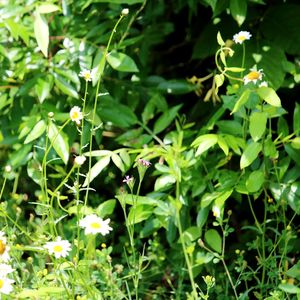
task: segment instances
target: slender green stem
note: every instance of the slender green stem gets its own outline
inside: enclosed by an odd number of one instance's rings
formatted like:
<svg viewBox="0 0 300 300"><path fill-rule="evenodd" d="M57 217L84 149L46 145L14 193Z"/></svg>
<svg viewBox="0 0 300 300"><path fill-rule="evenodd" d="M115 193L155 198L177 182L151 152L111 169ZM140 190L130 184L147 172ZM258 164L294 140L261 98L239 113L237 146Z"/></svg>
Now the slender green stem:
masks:
<svg viewBox="0 0 300 300"><path fill-rule="evenodd" d="M6 183L7 179L5 175L4 179L1 190L0 195L0 201L1 201L4 190Z"/></svg>
<svg viewBox="0 0 300 300"><path fill-rule="evenodd" d="M99 93L101 80L103 75L106 62L106 58L114 35L119 24L123 18L124 17L122 14L116 23L110 35L108 43L103 55L103 56L100 62L100 72L99 77L96 88L96 92L94 102L93 112L92 119L92 124L90 136L89 147L89 163L87 179L87 187L85 196L84 205L85 207L87 204L89 191L90 183L90 174L92 159L91 153L92 151L93 142L93 138L95 126L95 119L96 111L98 103Z"/></svg>
<svg viewBox="0 0 300 300"><path fill-rule="evenodd" d="M245 43L242 43L243 50L242 59L242 68L244 68L245 64ZM244 71L242 71L241 74L241 78L243 78Z"/></svg>
<svg viewBox="0 0 300 300"><path fill-rule="evenodd" d="M182 245L182 249L184 254L185 260L187 267L191 285L192 287L192 293L194 300L198 299L198 297L195 283L193 273L191 262L186 248L185 241L183 236L183 232L182 227L180 215L180 208L181 204L179 199L180 195L180 189L179 180L177 180L176 183L176 219L178 227L181 245Z"/></svg>
<svg viewBox="0 0 300 300"><path fill-rule="evenodd" d="M250 209L253 217L255 221L256 226L257 226L261 234L263 234L263 231L260 225L260 224L257 219L255 212L254 212L250 197L248 194L247 197Z"/></svg>

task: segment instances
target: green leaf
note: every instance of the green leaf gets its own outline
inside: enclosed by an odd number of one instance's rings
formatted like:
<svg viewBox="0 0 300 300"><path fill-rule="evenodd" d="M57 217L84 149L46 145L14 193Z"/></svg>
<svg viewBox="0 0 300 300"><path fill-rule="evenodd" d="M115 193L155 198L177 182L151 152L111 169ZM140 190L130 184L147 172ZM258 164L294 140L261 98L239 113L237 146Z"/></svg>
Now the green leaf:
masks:
<svg viewBox="0 0 300 300"><path fill-rule="evenodd" d="M225 44L225 43L222 37L220 32L218 30L217 37L217 41L220 46L224 46Z"/></svg>
<svg viewBox="0 0 300 300"><path fill-rule="evenodd" d="M281 107L281 103L280 99L276 93L272 88L268 87L261 87L257 89L257 92L261 99L268 103L269 104L276 107Z"/></svg>
<svg viewBox="0 0 300 300"><path fill-rule="evenodd" d="M102 218L106 217L107 215L111 215L113 212L115 208L116 204L116 200L115 199L111 199L102 203L97 207L96 211L98 216Z"/></svg>
<svg viewBox="0 0 300 300"><path fill-rule="evenodd" d="M35 86L35 91L39 99L39 102L42 103L43 103L46 98L47 97L49 96L51 88L53 82L52 77L48 76L46 81L40 78L37 79L37 82Z"/></svg>
<svg viewBox="0 0 300 300"><path fill-rule="evenodd" d="M119 156L120 155L118 155L114 153L112 153L111 158L113 162L116 166L117 167L118 167L124 174L125 170L123 162Z"/></svg>
<svg viewBox="0 0 300 300"><path fill-rule="evenodd" d="M284 148L290 158L295 161L298 166L300 166L300 150L296 149L295 149L289 145L284 145Z"/></svg>
<svg viewBox="0 0 300 300"><path fill-rule="evenodd" d="M36 184L41 185L43 181L43 178L41 170L42 169L41 166L40 162L34 159L33 159L29 161L27 165L27 173L28 175Z"/></svg>
<svg viewBox="0 0 300 300"><path fill-rule="evenodd" d="M248 101L251 91L248 89L246 89L242 94L238 100L235 104L233 109L231 113L232 114L236 112Z"/></svg>
<svg viewBox="0 0 300 300"><path fill-rule="evenodd" d="M295 133L298 134L300 133L300 105L297 103L295 103L295 107L293 117L293 128Z"/></svg>
<svg viewBox="0 0 300 300"><path fill-rule="evenodd" d="M258 141L263 135L265 131L267 122L267 114L264 112L253 112L250 117L249 131L251 136L254 141Z"/></svg>
<svg viewBox="0 0 300 300"><path fill-rule="evenodd" d="M254 142L250 142L252 143L248 144L243 153L241 157L240 164L240 168L242 169L248 166L257 158L259 153L262 149L262 145L260 143Z"/></svg>
<svg viewBox="0 0 300 300"><path fill-rule="evenodd" d="M54 78L56 86L65 94L75 98L78 99L79 97L79 95L74 87L68 83L65 79L55 73L54 74Z"/></svg>
<svg viewBox="0 0 300 300"><path fill-rule="evenodd" d="M135 207L132 206L128 215L128 220L129 224L136 224L141 222L147 219L152 215L153 211L153 206L149 205L138 205Z"/></svg>
<svg viewBox="0 0 300 300"><path fill-rule="evenodd" d="M227 156L229 152L229 148L227 143L225 139L222 136L218 135L218 143L219 147L223 150L224 154Z"/></svg>
<svg viewBox="0 0 300 300"><path fill-rule="evenodd" d="M253 171L249 176L246 182L246 186L247 190L251 193L255 193L255 192L259 191L263 184L265 179L264 178L264 173L260 170L255 170L257 171Z"/></svg>
<svg viewBox="0 0 300 300"><path fill-rule="evenodd" d="M153 133L156 134L160 133L161 132L169 126L170 124L175 118L179 109L180 109L182 105L178 105L169 109L162 114L155 123L154 126Z"/></svg>
<svg viewBox="0 0 300 300"><path fill-rule="evenodd" d="M195 155L198 156L200 155L215 145L218 141L218 135L214 134L205 134L207 135L203 135L196 138L192 144L192 147L198 147Z"/></svg>
<svg viewBox="0 0 300 300"><path fill-rule="evenodd" d="M123 53L115 52L117 51L113 51L111 52L110 52L106 59L107 59L107 61L111 66L112 68L121 72L139 72L139 71L134 61L130 57Z"/></svg>
<svg viewBox="0 0 300 300"><path fill-rule="evenodd" d="M95 165L91 168L90 172L86 175L86 178L83 184L84 187L88 185L88 183L91 183L95 178L96 177L100 174L105 167L109 164L111 155L107 155L109 156L102 156Z"/></svg>
<svg viewBox="0 0 300 300"><path fill-rule="evenodd" d="M37 9L39 13L44 14L50 13L53 12L60 10L60 7L51 3L44 3L40 5Z"/></svg>
<svg viewBox="0 0 300 300"><path fill-rule="evenodd" d="M63 161L66 165L67 164L69 157L69 147L68 140L67 136L58 130L57 126L53 123L51 122L49 125L48 131L48 135L52 145L54 149L59 156Z"/></svg>
<svg viewBox="0 0 300 300"><path fill-rule="evenodd" d="M279 284L278 288L285 292L289 294L296 294L300 293L300 288L292 284L291 284L285 283L287 284Z"/></svg>
<svg viewBox="0 0 300 300"><path fill-rule="evenodd" d="M158 177L155 182L154 191L157 191L164 188L169 186L175 183L176 182L176 178L172 175L163 175L159 177Z"/></svg>
<svg viewBox="0 0 300 300"><path fill-rule="evenodd" d="M133 5L138 3L142 3L145 1L143 0L98 0L95 2L99 3L103 3L120 4Z"/></svg>
<svg viewBox="0 0 300 300"><path fill-rule="evenodd" d="M300 137L297 137L291 140L291 146L295 149L300 149Z"/></svg>
<svg viewBox="0 0 300 300"><path fill-rule="evenodd" d="M298 261L297 264L290 268L286 273L286 275L290 277L295 278L298 280L300 280L300 261Z"/></svg>
<svg viewBox="0 0 300 300"><path fill-rule="evenodd" d="M246 18L247 10L247 4L246 0L230 0L230 11L232 16L237 22L240 27L244 22Z"/></svg>
<svg viewBox="0 0 300 300"><path fill-rule="evenodd" d="M221 237L218 232L214 229L209 229L209 230L205 232L205 237L204 235L205 240L209 246L210 247L215 251L219 253L221 253L222 249L222 241Z"/></svg>
<svg viewBox="0 0 300 300"><path fill-rule="evenodd" d="M46 58L48 55L49 35L49 31L48 24L44 17L40 15L40 14L37 9L35 13L34 28L35 38L36 38L38 45L40 49Z"/></svg>
<svg viewBox="0 0 300 300"><path fill-rule="evenodd" d="M47 126L44 120L40 120L33 128L28 135L25 140L24 143L25 144L29 143L34 140L41 136L45 131Z"/></svg>
<svg viewBox="0 0 300 300"><path fill-rule="evenodd" d="M186 243L190 243L194 241L199 238L200 238L201 234L201 229L199 227L195 226L191 226L183 232L183 236Z"/></svg>

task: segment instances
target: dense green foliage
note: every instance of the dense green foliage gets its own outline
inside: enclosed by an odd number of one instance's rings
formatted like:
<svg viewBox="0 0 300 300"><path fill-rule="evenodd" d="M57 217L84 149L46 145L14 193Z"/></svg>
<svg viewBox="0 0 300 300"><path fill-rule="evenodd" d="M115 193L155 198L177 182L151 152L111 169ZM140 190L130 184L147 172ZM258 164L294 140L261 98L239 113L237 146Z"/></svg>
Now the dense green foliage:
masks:
<svg viewBox="0 0 300 300"><path fill-rule="evenodd" d="M271 300L300 299L299 224L300 202L300 107L298 100L300 76L300 3L296 0L86 0L39 1L31 0L7 0L0 3L0 81L0 159L2 171L0 200L0 263L10 263L14 271L0 274L0 299L266 299ZM82 219L93 214L107 221L113 230L95 235L82 231ZM47 247L59 237L71 244L67 254L57 259ZM238 42L232 37L242 30L251 32L250 36ZM13 296L4 294L5 284L14 286ZM14 280L14 284L5 282L8 278ZM3 256L9 251L10 261Z"/></svg>

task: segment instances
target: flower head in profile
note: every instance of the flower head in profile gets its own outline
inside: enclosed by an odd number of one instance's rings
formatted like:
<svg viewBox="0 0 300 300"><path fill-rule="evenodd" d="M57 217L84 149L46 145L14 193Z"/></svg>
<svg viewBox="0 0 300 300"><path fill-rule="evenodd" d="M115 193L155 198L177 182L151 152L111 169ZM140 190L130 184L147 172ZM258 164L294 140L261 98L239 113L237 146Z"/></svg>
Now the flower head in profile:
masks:
<svg viewBox="0 0 300 300"><path fill-rule="evenodd" d="M83 115L80 108L81 107L75 106L70 110L70 116L71 120L77 124L78 125L80 125L81 120L83 119Z"/></svg>
<svg viewBox="0 0 300 300"><path fill-rule="evenodd" d="M84 78L87 82L92 81L95 75L95 70L93 69L94 70L89 71L91 70L82 70L79 74L79 76Z"/></svg>
<svg viewBox="0 0 300 300"><path fill-rule="evenodd" d="M127 16L129 13L129 9L128 8L124 8L121 12L121 13L123 16Z"/></svg>
<svg viewBox="0 0 300 300"><path fill-rule="evenodd" d="M248 74L243 78L244 84L248 84L249 82L253 82L255 85L257 82L257 81L262 79L263 74L263 70L261 69L257 71L256 69L252 68Z"/></svg>
<svg viewBox="0 0 300 300"><path fill-rule="evenodd" d="M82 155L83 156L76 156L74 160L74 163L78 166L82 166L86 160L86 157Z"/></svg>
<svg viewBox="0 0 300 300"><path fill-rule="evenodd" d="M134 181L134 178L132 176L126 175L127 176L123 179L122 183L123 182L129 185L130 183Z"/></svg>
<svg viewBox="0 0 300 300"><path fill-rule="evenodd" d="M15 281L6 277L1 274L0 277L0 300L1 298L1 294L5 294L7 295L11 293L13 289L12 283L13 284L14 282Z"/></svg>
<svg viewBox="0 0 300 300"><path fill-rule="evenodd" d="M236 44L241 44L246 40L250 40L250 39L252 35L247 31L240 31L240 32L234 35L233 38L233 39Z"/></svg>
<svg viewBox="0 0 300 300"><path fill-rule="evenodd" d="M221 212L219 207L215 205L212 207L213 216L217 218L220 218Z"/></svg>
<svg viewBox="0 0 300 300"><path fill-rule="evenodd" d="M4 232L0 231L0 262L6 262L10 260L10 257L9 252L10 248L7 244L7 239ZM0 274L1 276L1 272Z"/></svg>
<svg viewBox="0 0 300 300"><path fill-rule="evenodd" d="M55 256L55 258L66 257L71 249L71 245L69 241L67 240L62 240L60 236L58 236L54 242L47 242L44 246L48 251L49 254Z"/></svg>
<svg viewBox="0 0 300 300"><path fill-rule="evenodd" d="M110 219L102 220L101 218L94 214L90 214L92 215L88 215L79 221L79 226L85 229L85 234L94 234L101 233L103 236L109 233L112 229L109 225Z"/></svg>

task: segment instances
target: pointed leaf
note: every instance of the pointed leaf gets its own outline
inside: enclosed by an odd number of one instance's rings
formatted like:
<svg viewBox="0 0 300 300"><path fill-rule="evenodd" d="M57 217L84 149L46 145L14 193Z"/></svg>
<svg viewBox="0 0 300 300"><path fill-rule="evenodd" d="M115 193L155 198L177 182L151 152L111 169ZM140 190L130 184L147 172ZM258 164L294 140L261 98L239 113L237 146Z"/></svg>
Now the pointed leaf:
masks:
<svg viewBox="0 0 300 300"><path fill-rule="evenodd" d="M214 134L207 134L205 135L199 136L192 144L193 147L198 146L198 148L195 155L198 156L205 152L206 151L210 148L214 146L218 141L218 135Z"/></svg>
<svg viewBox="0 0 300 300"><path fill-rule="evenodd" d="M264 112L254 112L250 117L249 131L251 136L254 141L258 141L263 135L265 131L267 122L267 114Z"/></svg>
<svg viewBox="0 0 300 300"><path fill-rule="evenodd" d="M47 126L44 120L40 120L33 128L28 135L25 140L24 143L25 144L29 143L34 140L41 136L45 131Z"/></svg>
<svg viewBox="0 0 300 300"><path fill-rule="evenodd" d="M219 31L217 34L217 41L220 46L224 46L225 44L225 43Z"/></svg>
<svg viewBox="0 0 300 300"><path fill-rule="evenodd" d="M277 94L272 88L268 87L261 87L259 88L258 88L257 92L261 99L262 99L269 104L276 107L281 107L281 103L280 99Z"/></svg>
<svg viewBox="0 0 300 300"><path fill-rule="evenodd" d="M238 100L235 104L235 105L231 113L232 114L239 110L248 100L251 92L248 88L247 90L244 91Z"/></svg>
<svg viewBox="0 0 300 300"><path fill-rule="evenodd" d="M79 96L75 88L71 85L63 78L60 76L56 74L54 74L54 78L56 86L65 94L75 98L78 99L79 97Z"/></svg>
<svg viewBox="0 0 300 300"><path fill-rule="evenodd" d="M134 61L130 57L123 53L115 52L117 51L113 51L111 52L110 52L106 59L108 60L106 61L110 64L112 68L121 72L137 72L139 71Z"/></svg>
<svg viewBox="0 0 300 300"><path fill-rule="evenodd" d="M253 172L249 175L249 176L246 182L246 187L249 192L252 193L259 191L262 186L264 182L264 174L261 170L257 170Z"/></svg>
<svg viewBox="0 0 300 300"><path fill-rule="evenodd" d="M57 126L53 123L51 122L48 129L48 135L52 145L57 154L58 154L65 164L67 164L69 157L69 147L68 140L67 136L58 130Z"/></svg>
<svg viewBox="0 0 300 300"><path fill-rule="evenodd" d="M246 19L247 9L247 4L246 0L230 0L230 11L232 16L237 22L240 27Z"/></svg>
<svg viewBox="0 0 300 300"><path fill-rule="evenodd" d="M258 156L258 155L262 148L262 146L261 144L256 142L251 142L253 143L248 144L241 157L240 164L240 168L242 169L250 165Z"/></svg>
<svg viewBox="0 0 300 300"><path fill-rule="evenodd" d="M46 58L48 55L49 35L49 30L47 22L43 16L42 17L38 11L35 12L34 29L35 37L37 41L38 45L40 49Z"/></svg>
<svg viewBox="0 0 300 300"><path fill-rule="evenodd" d="M90 171L86 176L87 176L85 180L83 185L84 187L86 186L93 181L95 177L99 175L105 167L109 164L110 160L110 154L109 156L105 156L101 157L97 163L92 167Z"/></svg>

